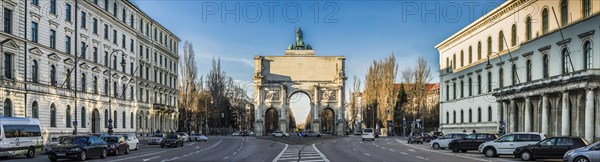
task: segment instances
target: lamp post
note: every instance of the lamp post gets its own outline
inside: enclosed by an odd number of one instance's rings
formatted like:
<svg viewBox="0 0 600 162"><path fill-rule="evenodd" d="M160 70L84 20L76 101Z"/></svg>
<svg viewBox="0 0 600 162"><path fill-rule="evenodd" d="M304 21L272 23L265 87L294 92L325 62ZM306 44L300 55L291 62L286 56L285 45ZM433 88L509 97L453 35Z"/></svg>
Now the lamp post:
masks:
<svg viewBox="0 0 600 162"><path fill-rule="evenodd" d="M114 131L113 130L112 119L113 117L111 113L112 113L112 98L110 93L108 94L109 100L109 112L108 127L108 131L107 131L109 135L113 135ZM108 60L110 65L111 65L112 60L111 60L113 55L118 52L120 52L124 53L124 52L118 49L114 49L109 56ZM112 68L114 67L109 67L109 79L108 88L109 92L111 88L110 86L112 81ZM121 65L124 66L127 64L122 60ZM117 65L112 65L115 66ZM116 93L115 91L114 93Z"/></svg>

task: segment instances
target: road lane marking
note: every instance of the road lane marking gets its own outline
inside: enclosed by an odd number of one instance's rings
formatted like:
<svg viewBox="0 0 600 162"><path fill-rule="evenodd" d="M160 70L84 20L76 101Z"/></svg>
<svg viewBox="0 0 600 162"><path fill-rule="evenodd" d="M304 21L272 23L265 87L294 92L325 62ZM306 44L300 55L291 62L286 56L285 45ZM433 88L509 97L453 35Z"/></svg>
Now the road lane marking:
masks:
<svg viewBox="0 0 600 162"><path fill-rule="evenodd" d="M155 157L144 159L143 160L144 162L147 161L161 157L159 156L155 156Z"/></svg>
<svg viewBox="0 0 600 162"><path fill-rule="evenodd" d="M400 152L401 154L408 155L408 153L402 152Z"/></svg>
<svg viewBox="0 0 600 162"><path fill-rule="evenodd" d="M197 142L193 142L189 144L186 146L190 146L196 143Z"/></svg>
<svg viewBox="0 0 600 162"><path fill-rule="evenodd" d="M405 144L401 141L398 139L396 139L397 142L402 143L405 145L413 148L422 150L436 153L439 153L452 156L460 157L464 158L469 159L480 161L488 161L490 160L481 159L468 156L464 156L455 154L452 154L444 152L433 150L432 150L425 148L421 148L411 145Z"/></svg>
<svg viewBox="0 0 600 162"><path fill-rule="evenodd" d="M415 152L417 152L413 149L408 149L408 151Z"/></svg>
<svg viewBox="0 0 600 162"><path fill-rule="evenodd" d="M185 147L180 147L178 148L171 149L155 152L146 154L135 156L119 159L112 160L109 162L115 162L127 160L137 158L153 155L163 153L168 151L172 151L184 148ZM219 142L217 143L219 143L223 140L219 140Z"/></svg>
<svg viewBox="0 0 600 162"><path fill-rule="evenodd" d="M369 156L371 155L367 153L363 153L364 155Z"/></svg>
<svg viewBox="0 0 600 162"><path fill-rule="evenodd" d="M391 149L389 149L390 151L395 152L395 150Z"/></svg>
<svg viewBox="0 0 600 162"><path fill-rule="evenodd" d="M170 159L166 159L160 161L162 162L166 162L176 160L178 159L187 157L197 153L205 151L213 148L220 144L223 140L222 139L220 140L216 143L210 146L199 151L193 152L190 153L185 155L181 156L174 157Z"/></svg>
<svg viewBox="0 0 600 162"><path fill-rule="evenodd" d="M417 156L415 157L423 160L428 160L428 158L426 158L419 156Z"/></svg>
<svg viewBox="0 0 600 162"><path fill-rule="evenodd" d="M316 144L312 144L312 146L314 149L321 157L325 162L329 162L329 161L324 154L322 154L319 150L315 145Z"/></svg>
<svg viewBox="0 0 600 162"><path fill-rule="evenodd" d="M277 162L283 154L288 147L288 144L285 144L284 148L282 150L279 154L274 160L273 158L273 162Z"/></svg>
<svg viewBox="0 0 600 162"><path fill-rule="evenodd" d="M228 156L223 159L224 160L229 158L230 157Z"/></svg>
<svg viewBox="0 0 600 162"><path fill-rule="evenodd" d="M358 149L354 148L352 149L355 151Z"/></svg>

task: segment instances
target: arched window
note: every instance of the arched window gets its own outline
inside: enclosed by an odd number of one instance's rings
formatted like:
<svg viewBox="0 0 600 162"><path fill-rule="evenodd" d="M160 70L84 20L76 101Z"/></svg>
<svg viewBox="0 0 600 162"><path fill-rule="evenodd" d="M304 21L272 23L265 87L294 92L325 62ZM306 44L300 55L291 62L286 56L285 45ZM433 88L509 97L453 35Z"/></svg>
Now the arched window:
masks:
<svg viewBox="0 0 600 162"><path fill-rule="evenodd" d="M453 69L457 68L456 67L456 62L457 62L456 58L456 54L454 54L453 57L453 62L454 60L453 65Z"/></svg>
<svg viewBox="0 0 600 162"><path fill-rule="evenodd" d="M544 54L542 60L543 58L542 62L543 60L543 77L545 78L549 77L549 58L547 54Z"/></svg>
<svg viewBox="0 0 600 162"><path fill-rule="evenodd" d="M549 22L549 18L548 9L546 8L544 8L542 12L542 34L546 34L547 33L549 29L547 28L549 28L548 24Z"/></svg>
<svg viewBox="0 0 600 162"><path fill-rule="evenodd" d="M13 111L11 110L13 109L12 102L11 100L7 98L7 99L4 100L3 115L5 117L10 117L14 116L12 114Z"/></svg>
<svg viewBox="0 0 600 162"><path fill-rule="evenodd" d="M590 41L586 41L583 46L584 60L585 63L584 66L585 69L589 69L593 68L593 57L591 43Z"/></svg>
<svg viewBox="0 0 600 162"><path fill-rule="evenodd" d="M55 104L51 104L50 109L50 123L51 127L56 127L56 109Z"/></svg>
<svg viewBox="0 0 600 162"><path fill-rule="evenodd" d="M461 49L460 56L460 66L463 67L464 65L464 53Z"/></svg>
<svg viewBox="0 0 600 162"><path fill-rule="evenodd" d="M446 61L446 66L449 70L450 64L449 59L447 56Z"/></svg>
<svg viewBox="0 0 600 162"><path fill-rule="evenodd" d="M132 111L130 114L130 128L134 128L134 115Z"/></svg>
<svg viewBox="0 0 600 162"><path fill-rule="evenodd" d="M469 119L468 122L470 123L474 122L472 120L472 109L469 109L468 116L469 116L468 119Z"/></svg>
<svg viewBox="0 0 600 162"><path fill-rule="evenodd" d="M488 108L488 121L492 121L492 108L490 105Z"/></svg>
<svg viewBox="0 0 600 162"><path fill-rule="evenodd" d="M124 83L122 86L122 92L121 90L122 95L121 97L124 101L126 98L126 87L127 87Z"/></svg>
<svg viewBox="0 0 600 162"><path fill-rule="evenodd" d="M482 48L481 41L478 42L477 52L477 56L478 60L481 60L482 58Z"/></svg>
<svg viewBox="0 0 600 162"><path fill-rule="evenodd" d="M464 123L464 110L461 110L460 114L461 112L460 117L460 123Z"/></svg>
<svg viewBox="0 0 600 162"><path fill-rule="evenodd" d="M503 81L504 81L503 78L503 68L500 68L498 73L499 77L499 88L503 88L503 84L504 86Z"/></svg>
<svg viewBox="0 0 600 162"><path fill-rule="evenodd" d="M487 41L488 45L487 46L487 53L488 51L487 55L489 58L492 53L492 40L491 36L489 37L488 37Z"/></svg>
<svg viewBox="0 0 600 162"><path fill-rule="evenodd" d="M512 84L510 85L514 85L518 83L519 82L518 80L518 76L516 64L512 64L511 70L512 78Z"/></svg>
<svg viewBox="0 0 600 162"><path fill-rule="evenodd" d="M114 97L118 97L118 86L117 82L113 82L113 89Z"/></svg>
<svg viewBox="0 0 600 162"><path fill-rule="evenodd" d="M39 66L37 60L33 60L32 67L32 81L35 83L39 83Z"/></svg>
<svg viewBox="0 0 600 162"><path fill-rule="evenodd" d="M107 96L109 95L109 83L107 79L105 79L104 84L104 95Z"/></svg>
<svg viewBox="0 0 600 162"><path fill-rule="evenodd" d="M569 11L568 0L561 0L560 3L560 8L561 22L562 26L566 26L568 23Z"/></svg>
<svg viewBox="0 0 600 162"><path fill-rule="evenodd" d="M498 43L498 51L503 51L504 49L504 36L503 31L501 31L499 32Z"/></svg>
<svg viewBox="0 0 600 162"><path fill-rule="evenodd" d="M105 128L108 128L109 124L108 122L109 118L109 113L107 109L105 109L104 114L104 122Z"/></svg>
<svg viewBox="0 0 600 162"><path fill-rule="evenodd" d="M81 128L86 128L86 109L87 108L83 107L81 109Z"/></svg>
<svg viewBox="0 0 600 162"><path fill-rule="evenodd" d="M481 94L482 93L481 88L482 90L482 86L480 85L482 85L481 76L482 75L478 74L477 79L477 86L478 86L477 90L477 94Z"/></svg>
<svg viewBox="0 0 600 162"><path fill-rule="evenodd" d="M98 80L96 76L94 76L93 79L93 92L94 94L98 94Z"/></svg>
<svg viewBox="0 0 600 162"><path fill-rule="evenodd" d="M478 108L478 118L477 116L478 122L482 122L482 112L481 108Z"/></svg>
<svg viewBox="0 0 600 162"><path fill-rule="evenodd" d="M117 117L118 115L116 110L114 110L113 113L113 126L115 129L118 128L117 120L118 122L117 118L118 119Z"/></svg>
<svg viewBox="0 0 600 162"><path fill-rule="evenodd" d="M51 65L50 76L50 81L52 86L56 86L57 84L56 71L56 67L53 65Z"/></svg>
<svg viewBox="0 0 600 162"><path fill-rule="evenodd" d="M449 90L449 86L450 85L446 84L446 100L450 100L449 97L449 92L450 88Z"/></svg>
<svg viewBox="0 0 600 162"><path fill-rule="evenodd" d="M127 122L126 118L126 114L124 110L122 113L122 128L126 128L126 120Z"/></svg>
<svg viewBox="0 0 600 162"><path fill-rule="evenodd" d="M446 115L446 124L447 124L451 123L449 121L449 113L447 110Z"/></svg>
<svg viewBox="0 0 600 162"><path fill-rule="evenodd" d="M525 27L525 32L526 40L531 40L532 36L531 25L531 17L528 16L526 19L525 24L526 22Z"/></svg>
<svg viewBox="0 0 600 162"><path fill-rule="evenodd" d="M514 24L512 25L511 34L511 45L514 46L517 44L517 28L516 24Z"/></svg>
<svg viewBox="0 0 600 162"><path fill-rule="evenodd" d="M67 89L71 89L71 71L72 70L68 69L67 68L65 76L66 80L65 83L66 81L66 87Z"/></svg>
<svg viewBox="0 0 600 162"><path fill-rule="evenodd" d="M472 62L472 48L473 47L469 46L468 51L468 63L471 64Z"/></svg>
<svg viewBox="0 0 600 162"><path fill-rule="evenodd" d="M453 111L453 123L456 124L456 111Z"/></svg>
<svg viewBox="0 0 600 162"><path fill-rule="evenodd" d="M492 90L492 73L490 72L488 72L488 78L487 82L488 90L487 92L491 92Z"/></svg>
<svg viewBox="0 0 600 162"><path fill-rule="evenodd" d="M472 79L470 76L468 79L468 95L471 96L472 96L472 85L473 87L472 83Z"/></svg>
<svg viewBox="0 0 600 162"><path fill-rule="evenodd" d="M464 96L464 82L461 78L460 85L460 89L461 87L460 92L460 97L463 98Z"/></svg>
<svg viewBox="0 0 600 162"><path fill-rule="evenodd" d="M571 66L570 62L569 53L567 49L568 48L564 48L561 53L562 59L562 70L563 74L569 73L570 67Z"/></svg>
<svg viewBox="0 0 600 162"><path fill-rule="evenodd" d="M453 82L453 99L456 99L457 94L456 93L457 85L456 87L456 82Z"/></svg>
<svg viewBox="0 0 600 162"><path fill-rule="evenodd" d="M38 118L39 120L39 106L37 101L34 101L32 105L32 118Z"/></svg>
<svg viewBox="0 0 600 162"><path fill-rule="evenodd" d="M531 64L531 60L527 60L526 63L526 78L527 82L530 82L532 79L532 73Z"/></svg>
<svg viewBox="0 0 600 162"><path fill-rule="evenodd" d="M583 7L582 6L583 17L586 18L590 16L591 14L591 0L583 0L582 3L583 3L582 5Z"/></svg>
<svg viewBox="0 0 600 162"><path fill-rule="evenodd" d="M70 105L67 105L66 112L65 111L66 117L66 127L70 128L71 126L71 109Z"/></svg>
<svg viewBox="0 0 600 162"><path fill-rule="evenodd" d="M86 81L86 77L85 73L82 73L81 78L81 90L82 92L86 92L87 85Z"/></svg>

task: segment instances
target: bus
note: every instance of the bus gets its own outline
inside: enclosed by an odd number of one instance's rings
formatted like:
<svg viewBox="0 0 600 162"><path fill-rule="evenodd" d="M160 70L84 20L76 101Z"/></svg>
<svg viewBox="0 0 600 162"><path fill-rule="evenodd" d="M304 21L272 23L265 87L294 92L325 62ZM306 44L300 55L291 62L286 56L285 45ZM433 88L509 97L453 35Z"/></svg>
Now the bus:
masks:
<svg viewBox="0 0 600 162"><path fill-rule="evenodd" d="M20 155L24 155L28 158L33 158L38 150L40 152L43 146L43 141L41 131L40 123L38 119L32 118L1 117L0 118L0 157L16 156Z"/></svg>

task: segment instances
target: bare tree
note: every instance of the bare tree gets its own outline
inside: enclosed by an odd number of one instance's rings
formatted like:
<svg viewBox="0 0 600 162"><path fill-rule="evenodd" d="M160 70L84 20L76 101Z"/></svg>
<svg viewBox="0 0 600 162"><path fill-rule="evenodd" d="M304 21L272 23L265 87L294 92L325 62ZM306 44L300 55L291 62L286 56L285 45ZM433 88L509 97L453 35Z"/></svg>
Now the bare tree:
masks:
<svg viewBox="0 0 600 162"><path fill-rule="evenodd" d="M186 41L184 45L183 59L179 61L181 61L179 70L179 76L180 76L178 80L179 84L179 98L184 101L179 103L180 112L184 112L184 118L180 118L180 127L187 131L191 131L189 124L190 124L192 115L190 113L194 107L195 103L191 102L194 98L194 96L197 90L197 68L195 58L195 54L193 48L193 46L190 42Z"/></svg>

